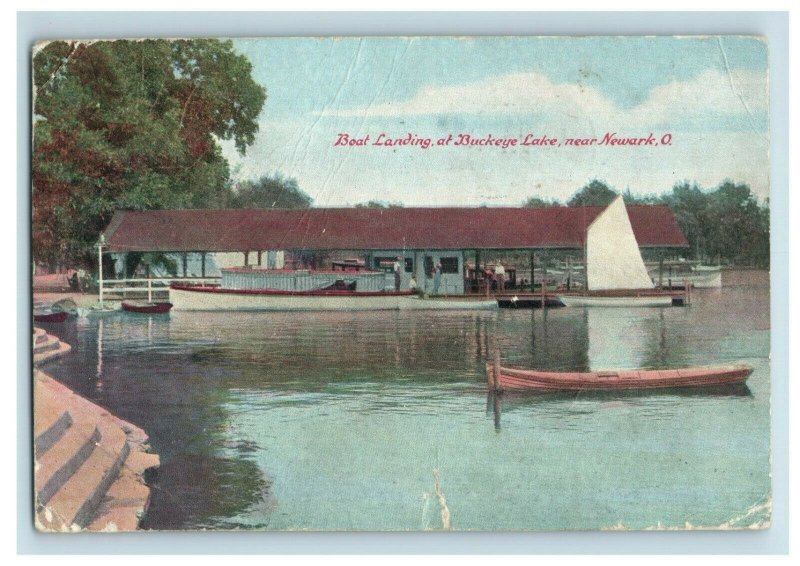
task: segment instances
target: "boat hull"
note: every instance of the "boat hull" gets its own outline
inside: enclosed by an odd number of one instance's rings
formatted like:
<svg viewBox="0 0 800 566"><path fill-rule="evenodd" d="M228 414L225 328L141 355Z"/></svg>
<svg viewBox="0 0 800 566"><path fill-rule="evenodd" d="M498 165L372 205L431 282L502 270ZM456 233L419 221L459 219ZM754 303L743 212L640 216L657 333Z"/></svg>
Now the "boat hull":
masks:
<svg viewBox="0 0 800 566"><path fill-rule="evenodd" d="M683 287L684 283L688 283L695 288L718 288L722 287L722 271L719 267L711 266L697 266L689 273L680 273L669 276L661 273L661 279L665 285L671 284L674 287ZM659 281L659 274L657 269L651 269L650 273L654 281Z"/></svg>
<svg viewBox="0 0 800 566"><path fill-rule="evenodd" d="M173 307L172 303L167 302L161 303L145 303L139 304L135 303L123 302L121 306L123 311L140 314L165 314Z"/></svg>
<svg viewBox="0 0 800 566"><path fill-rule="evenodd" d="M588 372L549 372L500 367L498 372L494 372L494 366L490 363L487 367L487 374L490 388L497 390L570 391L593 391L715 387L743 384L752 372L752 368L737 366L704 367L656 370L623 370Z"/></svg>
<svg viewBox="0 0 800 566"><path fill-rule="evenodd" d="M718 270L698 270L687 277L687 281L695 288L720 288L722 285L722 276L721 271L717 269Z"/></svg>
<svg viewBox="0 0 800 566"><path fill-rule="evenodd" d="M671 306L673 302L672 296L667 295L663 296L635 296L628 297L622 296L618 297L610 296L561 295L557 298L567 307L662 307Z"/></svg>
<svg viewBox="0 0 800 566"><path fill-rule="evenodd" d="M61 312L43 313L34 313L33 318L34 322L45 323L58 323L63 322L69 317L69 313L62 311Z"/></svg>
<svg viewBox="0 0 800 566"><path fill-rule="evenodd" d="M344 311L357 310L494 310L498 308L496 300L481 300L438 298L425 299L408 292L366 292L330 291L308 292L287 292L264 290L237 290L208 287L189 287L173 286L170 290L170 299L177 311Z"/></svg>

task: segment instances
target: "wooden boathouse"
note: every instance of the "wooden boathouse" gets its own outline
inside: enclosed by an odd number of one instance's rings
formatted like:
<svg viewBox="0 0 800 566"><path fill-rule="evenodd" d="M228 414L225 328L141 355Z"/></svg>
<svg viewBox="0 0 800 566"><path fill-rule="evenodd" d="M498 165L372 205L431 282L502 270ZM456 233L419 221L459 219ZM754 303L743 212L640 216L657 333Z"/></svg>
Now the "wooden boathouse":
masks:
<svg viewBox="0 0 800 566"><path fill-rule="evenodd" d="M441 265L440 292L444 294L465 294L465 275L480 270L489 255L525 252L531 262L526 267L533 273L535 254L545 254L551 250L574 250L579 254L585 244L587 228L605 207L587 207L515 208L468 208L462 207L373 209L367 208L253 209L218 209L117 211L104 233L102 253L120 265L128 253L159 252L175 258L178 278L218 278L222 266L281 268L283 253L298 255L308 251L351 252L366 269L380 269L401 259L401 288L407 288L413 273L420 288L428 289L435 265ZM632 229L641 248L674 250L688 245L670 209L665 206L628 206L628 212ZM125 280L117 267L117 281ZM333 268L337 266L314 266L318 268Z"/></svg>

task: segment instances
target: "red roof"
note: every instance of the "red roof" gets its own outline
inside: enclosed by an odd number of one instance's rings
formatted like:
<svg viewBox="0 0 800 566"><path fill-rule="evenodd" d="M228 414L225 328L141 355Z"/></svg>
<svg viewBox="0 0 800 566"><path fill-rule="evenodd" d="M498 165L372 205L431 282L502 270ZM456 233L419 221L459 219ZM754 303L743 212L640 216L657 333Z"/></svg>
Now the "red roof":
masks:
<svg viewBox="0 0 800 566"><path fill-rule="evenodd" d="M261 209L222 209L117 211L105 233L109 251L223 251L328 249L346 250L578 248L582 246L586 228L604 207L554 208L313 208L301 210ZM639 245L645 247L685 247L688 243L667 206L628 206L628 213Z"/></svg>

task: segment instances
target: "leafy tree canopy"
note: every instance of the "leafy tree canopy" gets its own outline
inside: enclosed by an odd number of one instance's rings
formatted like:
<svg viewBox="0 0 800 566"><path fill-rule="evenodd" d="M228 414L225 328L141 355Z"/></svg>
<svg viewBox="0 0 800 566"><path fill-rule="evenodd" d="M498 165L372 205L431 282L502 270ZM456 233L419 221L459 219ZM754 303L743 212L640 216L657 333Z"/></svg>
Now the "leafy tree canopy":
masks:
<svg viewBox="0 0 800 566"><path fill-rule="evenodd" d="M399 202L392 202L373 200L368 200L370 201L355 204L355 208L402 208L404 207L403 203Z"/></svg>
<svg viewBox="0 0 800 566"><path fill-rule="evenodd" d="M588 206L607 206L619 195L614 191L603 181L595 179L583 187L572 196L567 202L567 206L571 207Z"/></svg>
<svg viewBox="0 0 800 566"><path fill-rule="evenodd" d="M554 199L546 199L536 196L532 196L525 201L522 206L525 208L544 208L557 207L564 206L558 200Z"/></svg>
<svg viewBox="0 0 800 566"><path fill-rule="evenodd" d="M35 53L33 61L34 97L34 143L32 161L33 199L33 253L36 260L55 261L60 260L85 261L92 256L91 247L116 209L188 208L225 206L230 196L228 164L222 156L218 140L232 140L241 155L254 140L258 128L257 119L266 97L263 87L252 81L250 61L234 52L232 42L206 39L187 40L103 41L89 43L56 41L47 44Z"/></svg>
<svg viewBox="0 0 800 566"><path fill-rule="evenodd" d="M300 189L296 180L292 178L286 178L278 172L270 176L264 176L255 181L246 181L239 184L232 195L230 205L234 208L282 208L286 209L307 208L311 206L313 200L310 196Z"/></svg>

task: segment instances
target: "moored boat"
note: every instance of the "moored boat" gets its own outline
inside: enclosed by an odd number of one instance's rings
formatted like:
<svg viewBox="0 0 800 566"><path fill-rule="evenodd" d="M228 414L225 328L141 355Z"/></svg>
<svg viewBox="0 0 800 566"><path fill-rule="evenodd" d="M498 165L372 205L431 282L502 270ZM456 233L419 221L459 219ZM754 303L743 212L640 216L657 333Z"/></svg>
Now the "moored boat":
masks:
<svg viewBox="0 0 800 566"><path fill-rule="evenodd" d="M674 303L672 295L615 296L569 295L564 294L559 296L560 301L567 307L588 307L592 306L607 307L661 307L670 306Z"/></svg>
<svg viewBox="0 0 800 566"><path fill-rule="evenodd" d="M170 287L170 298L176 310L201 311L227 310L232 311L242 310L257 311L302 311L375 310L493 310L498 308L497 300L474 299L461 297L455 298L422 298L412 291L361 291L342 289L326 289L301 291L274 289L236 289L208 286L194 286L174 284Z"/></svg>
<svg viewBox="0 0 800 566"><path fill-rule="evenodd" d="M70 316L68 312L62 311L58 312L33 312L33 318L35 322L44 323L58 323L63 322Z"/></svg>
<svg viewBox="0 0 800 566"><path fill-rule="evenodd" d="M686 303L685 299L676 301L672 293L654 290L654 285L645 265L622 197L620 195L589 225L586 231L585 250L585 275L586 291L580 294L567 293L558 295L559 300L567 307L660 307Z"/></svg>
<svg viewBox="0 0 800 566"><path fill-rule="evenodd" d="M586 372L554 372L503 367L496 362L487 365L487 378L490 389L501 391L509 390L554 391L588 391L642 389L654 389L714 387L743 384L752 372L752 368L739 366L696 367L676 369L627 369Z"/></svg>
<svg viewBox="0 0 800 566"><path fill-rule="evenodd" d="M721 266L703 265L696 262L684 261L671 262L664 262L663 267L666 271L659 274L659 268L658 264L652 264L648 267L651 277L656 281L660 280L663 285L670 287L682 286L687 283L695 288L720 288L722 285L722 271Z"/></svg>
<svg viewBox="0 0 800 566"><path fill-rule="evenodd" d="M163 314L168 313L173 306L173 304L169 302L161 302L157 303L136 301L123 301L121 306L123 311L140 314Z"/></svg>

